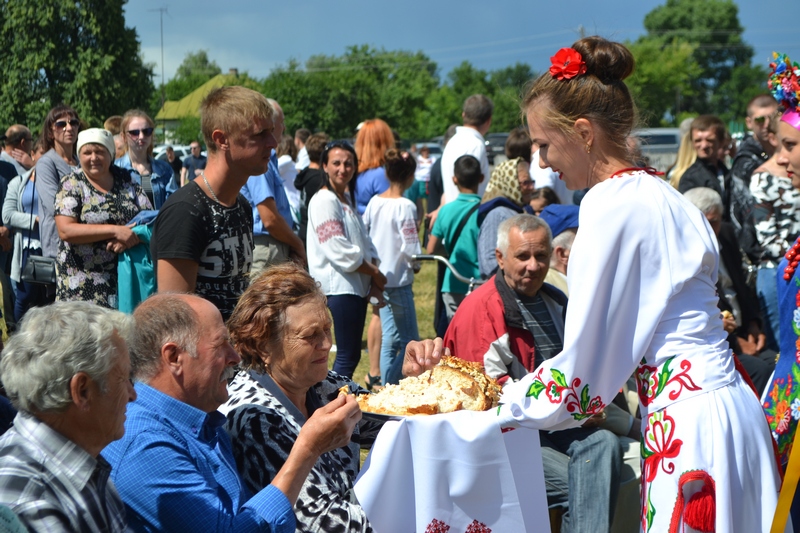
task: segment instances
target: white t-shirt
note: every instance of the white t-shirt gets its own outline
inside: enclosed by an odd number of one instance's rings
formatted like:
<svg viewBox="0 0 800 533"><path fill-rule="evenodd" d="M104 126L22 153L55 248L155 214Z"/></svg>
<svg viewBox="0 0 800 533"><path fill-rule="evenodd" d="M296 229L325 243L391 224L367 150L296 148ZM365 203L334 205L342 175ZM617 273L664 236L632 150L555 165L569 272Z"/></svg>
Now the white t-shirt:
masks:
<svg viewBox="0 0 800 533"><path fill-rule="evenodd" d="M421 253L416 222L417 218L416 206L409 200L405 198L383 198L375 195L370 201L363 216L364 223L380 259L380 270L387 278L386 287L393 288L405 286L413 283L414 277L411 256Z"/></svg>
<svg viewBox="0 0 800 533"><path fill-rule="evenodd" d="M484 178L478 189L478 194L482 196L490 178L489 165L484 137L478 131L470 127L456 127L456 133L447 144L443 152L441 168L442 169L443 191L442 205L449 201L455 200L459 193L458 189L453 180L455 160L464 155L471 155L477 158L481 165L481 170Z"/></svg>
<svg viewBox="0 0 800 533"><path fill-rule="evenodd" d="M299 150L295 166L298 172L303 169L309 166L310 160L305 146Z"/></svg>
<svg viewBox="0 0 800 533"><path fill-rule="evenodd" d="M556 194L563 205L573 205L573 195L574 191L568 189L564 181L559 178L559 174L550 168L541 169L539 165L539 151L537 150L532 156L530 168L530 174L535 184L536 189L547 187L551 188Z"/></svg>
<svg viewBox="0 0 800 533"><path fill-rule="evenodd" d="M278 158L278 170L283 182L286 193L291 208L293 220L297 223L299 218L300 204L300 193L293 184L298 172L294 163L289 155L284 155Z"/></svg>

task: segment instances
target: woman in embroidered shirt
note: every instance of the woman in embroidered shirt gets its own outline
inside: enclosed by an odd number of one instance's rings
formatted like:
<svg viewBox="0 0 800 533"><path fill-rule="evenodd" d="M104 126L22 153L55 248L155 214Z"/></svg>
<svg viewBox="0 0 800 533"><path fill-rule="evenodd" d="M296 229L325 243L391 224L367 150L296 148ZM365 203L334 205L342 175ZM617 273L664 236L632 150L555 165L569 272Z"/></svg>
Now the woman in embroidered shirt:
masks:
<svg viewBox="0 0 800 533"><path fill-rule="evenodd" d="M342 376L351 377L361 357L361 341L369 297L380 303L387 279L379 270L377 253L360 216L355 207L354 176L357 160L354 148L346 141L335 141L328 144L321 155L324 185L310 200L308 212L307 248L309 271L327 297L327 303L333 318L337 349L333 370Z"/></svg>
<svg viewBox="0 0 800 533"><path fill-rule="evenodd" d="M228 387L230 396L226 404L219 409L227 416L227 430L231 436L237 467L249 490L256 492L269 485L285 462L302 431L313 431L314 412L337 399L341 387L346 386L352 392L368 393L348 379L328 370L328 356L331 345L331 323L324 296L313 279L297 265L289 263L270 268L256 278L240 299L228 323L232 343L241 356L244 369L238 373ZM378 424L360 418L360 410L349 405L336 409L325 416L346 416L352 423L352 436L349 443L321 455L304 483L294 506L298 532L343 533L373 531L363 510L350 495L360 466L360 448L371 445L379 428Z"/></svg>
<svg viewBox="0 0 800 533"><path fill-rule="evenodd" d="M532 84L523 101L532 141L540 146L540 165L558 171L570 189L591 188L581 203L580 227L571 252L568 280L570 292L562 353L540 365L536 371L505 387L498 415L502 427L524 426L539 429L561 429L576 426L603 409L633 372L637 379L642 412L642 531L653 533L689 529L720 532L769 530L776 503L780 479L767 423L757 397L735 366L718 309L715 288L719 258L714 233L701 212L649 169L632 168L625 141L635 122L634 104L623 80L634 71L634 58L623 45L588 36L552 57L552 68Z"/></svg>
<svg viewBox="0 0 800 533"><path fill-rule="evenodd" d="M61 241L56 260L56 299L91 301L105 307L117 308L117 254L137 244L139 240L127 224L140 210L153 208L140 186L132 181L129 172L112 164L115 148L112 134L105 129L91 128L78 134L77 150L81 166L80 170L62 178L55 200L55 221Z"/></svg>
<svg viewBox="0 0 800 533"><path fill-rule="evenodd" d="M145 112L138 110L128 110L122 118L121 127L124 155L116 160L115 164L121 168L129 170L133 180L140 185L156 209L160 209L161 205L165 202L169 195L177 190L177 182L173 179L174 174L171 166L165 161L153 159L154 129L155 123Z"/></svg>

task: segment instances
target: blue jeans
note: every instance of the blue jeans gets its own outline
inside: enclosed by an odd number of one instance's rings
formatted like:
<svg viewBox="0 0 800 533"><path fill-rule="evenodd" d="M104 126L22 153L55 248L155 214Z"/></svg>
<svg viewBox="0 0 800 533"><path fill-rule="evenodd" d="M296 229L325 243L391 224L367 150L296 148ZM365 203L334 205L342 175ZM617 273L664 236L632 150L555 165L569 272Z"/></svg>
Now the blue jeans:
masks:
<svg viewBox="0 0 800 533"><path fill-rule="evenodd" d="M767 339L767 347L779 353L780 325L778 306L777 281L778 269L760 266L757 272L756 287L761 309L763 327L763 331Z"/></svg>
<svg viewBox="0 0 800 533"><path fill-rule="evenodd" d="M413 298L412 284L406 286L384 289L384 295L387 305L379 310L382 328L382 338L380 358L381 375L383 384L396 383L402 378L402 360L404 356L406 345L412 340L419 340L419 336L415 306Z"/></svg>
<svg viewBox="0 0 800 533"><path fill-rule="evenodd" d="M540 437L547 499L550 507L562 506L567 509L562 518L562 533L573 532L595 532L608 531L612 522L620 480L620 473L622 462L622 451L617 437L609 431L596 428L577 428L552 432L539 431Z"/></svg>
<svg viewBox="0 0 800 533"><path fill-rule="evenodd" d="M366 298L351 294L327 295L327 305L332 315L337 352L332 370L344 377L351 378L354 371L360 360L363 329L365 324L368 302Z"/></svg>

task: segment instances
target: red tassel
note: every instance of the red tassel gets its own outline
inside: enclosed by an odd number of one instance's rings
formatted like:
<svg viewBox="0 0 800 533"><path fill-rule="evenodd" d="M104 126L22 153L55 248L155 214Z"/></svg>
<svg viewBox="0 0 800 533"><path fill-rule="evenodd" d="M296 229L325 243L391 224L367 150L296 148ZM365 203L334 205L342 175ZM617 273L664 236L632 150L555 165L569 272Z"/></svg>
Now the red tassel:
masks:
<svg viewBox="0 0 800 533"><path fill-rule="evenodd" d="M692 495L687 503L683 514L684 524L691 528L703 533L711 533L715 531L715 518L716 512L714 488L707 481L700 491Z"/></svg>

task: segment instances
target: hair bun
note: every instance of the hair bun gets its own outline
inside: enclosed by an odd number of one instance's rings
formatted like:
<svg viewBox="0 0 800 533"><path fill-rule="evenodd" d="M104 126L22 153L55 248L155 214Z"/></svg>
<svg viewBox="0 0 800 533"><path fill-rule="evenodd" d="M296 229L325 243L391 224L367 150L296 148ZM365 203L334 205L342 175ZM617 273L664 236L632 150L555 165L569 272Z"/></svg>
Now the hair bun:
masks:
<svg viewBox="0 0 800 533"><path fill-rule="evenodd" d="M622 44L610 41L598 36L589 36L581 39L573 44L573 48L580 53L587 67L586 73L595 76L605 83L622 81L633 73L635 64L634 58L630 51Z"/></svg>

